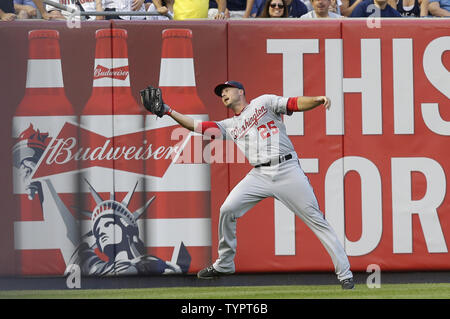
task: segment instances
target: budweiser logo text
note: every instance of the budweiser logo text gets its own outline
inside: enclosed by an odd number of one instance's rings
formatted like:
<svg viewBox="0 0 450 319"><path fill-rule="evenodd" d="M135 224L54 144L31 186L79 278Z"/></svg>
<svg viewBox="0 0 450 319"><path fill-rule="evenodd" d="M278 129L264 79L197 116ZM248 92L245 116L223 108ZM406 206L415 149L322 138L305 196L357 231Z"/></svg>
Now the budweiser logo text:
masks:
<svg viewBox="0 0 450 319"><path fill-rule="evenodd" d="M94 71L94 80L102 78L112 78L121 80L125 80L128 77L129 73L129 68L128 66L124 66L115 68L108 68L101 65L97 65Z"/></svg>
<svg viewBox="0 0 450 319"><path fill-rule="evenodd" d="M51 147L49 155L46 159L45 163L49 165L56 164L65 164L73 160L80 161L86 161L121 160L119 159L130 160L169 159L178 152L178 146L161 146L154 148L153 144L145 145L146 141L143 142L144 146L120 146L114 147L111 139L107 139L102 146L99 146L94 148L88 147L84 147L77 145L77 140L73 136L66 139L57 139Z"/></svg>
<svg viewBox="0 0 450 319"><path fill-rule="evenodd" d="M163 176L170 164L178 157L183 145L176 141L169 140L171 128L162 128L163 132L158 132L164 136L168 136L166 140L161 141L156 139L157 130L131 133L112 137L106 137L70 123L66 123L57 136L50 144L34 176L36 178L52 174L72 171L78 168L101 167L124 170L135 173L142 173L142 161L151 161L146 170L146 174L154 176ZM159 161L158 166L154 161Z"/></svg>
<svg viewBox="0 0 450 319"><path fill-rule="evenodd" d="M111 137L107 137L67 122L63 127L56 138L51 141L34 173L32 178L41 178L46 176L95 167L101 167L126 171L139 174L143 173L141 163L146 162L145 175L163 177L165 173L172 163L179 164L219 163L228 162L245 163L245 155L228 145L226 141L216 140L210 140L209 144L205 145L206 136L194 136L185 129L178 126L161 128L142 132L137 132Z"/></svg>

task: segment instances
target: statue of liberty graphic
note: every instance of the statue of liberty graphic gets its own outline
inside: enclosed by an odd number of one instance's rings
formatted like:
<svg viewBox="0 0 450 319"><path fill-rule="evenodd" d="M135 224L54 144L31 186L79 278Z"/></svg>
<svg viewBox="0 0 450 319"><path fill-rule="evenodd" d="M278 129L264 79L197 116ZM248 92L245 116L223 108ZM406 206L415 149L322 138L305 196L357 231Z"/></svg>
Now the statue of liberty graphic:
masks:
<svg viewBox="0 0 450 319"><path fill-rule="evenodd" d="M105 201L85 179L96 205L93 211L87 211L81 212L90 218L89 229L80 237L80 229L83 223L73 215L60 197L50 178L33 179L33 174L37 169L41 158L48 147L50 138L48 133L43 133L35 129L31 123L28 128L20 134L13 148L13 163L15 171L15 182L20 191L27 195L29 200L39 199L43 214L43 223L46 228L33 229L31 221L20 222L14 229L20 233L16 236L20 242L15 242L20 246L24 242L29 245L39 241L41 237L52 236L58 239L56 246L61 250L67 269L75 264L79 266L83 274L100 276L137 274L141 275L156 274L187 273L191 262L191 256L181 240L176 246L171 261L165 261L155 256L148 255L144 244L139 235L138 219L143 216L150 204L155 200L155 195L147 201L144 206L132 213L128 207L139 181L135 185L128 193L121 202L115 200L115 194L111 193L110 198Z"/></svg>
<svg viewBox="0 0 450 319"><path fill-rule="evenodd" d="M138 184L126 195L122 202L115 201L113 192L109 199L105 200L97 193L87 180L85 180L97 205L92 212L82 212L91 218L91 229L82 237L82 241L75 251L69 264L78 264L83 274L104 276L108 275L157 274L187 273L192 259L182 241L174 251L179 256L174 256L171 261L165 261L155 256L146 255L145 246L139 236L138 220L155 198L155 195L141 208L132 213L127 207ZM97 249L107 260L96 254Z"/></svg>

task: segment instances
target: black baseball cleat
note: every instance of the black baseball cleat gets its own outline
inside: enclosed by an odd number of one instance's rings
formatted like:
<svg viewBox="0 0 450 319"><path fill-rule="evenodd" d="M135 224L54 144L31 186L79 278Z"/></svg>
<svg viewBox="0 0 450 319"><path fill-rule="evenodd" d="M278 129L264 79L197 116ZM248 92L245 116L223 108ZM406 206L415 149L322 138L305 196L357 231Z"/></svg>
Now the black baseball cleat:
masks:
<svg viewBox="0 0 450 319"><path fill-rule="evenodd" d="M353 278L349 278L345 279L341 281L341 285L342 289L347 290L348 290L354 289L354 283Z"/></svg>
<svg viewBox="0 0 450 319"><path fill-rule="evenodd" d="M212 265L208 267L201 270L197 273L197 277L201 279L212 279L217 278L221 276L230 275L227 273L220 272L216 270L215 270L213 266Z"/></svg>

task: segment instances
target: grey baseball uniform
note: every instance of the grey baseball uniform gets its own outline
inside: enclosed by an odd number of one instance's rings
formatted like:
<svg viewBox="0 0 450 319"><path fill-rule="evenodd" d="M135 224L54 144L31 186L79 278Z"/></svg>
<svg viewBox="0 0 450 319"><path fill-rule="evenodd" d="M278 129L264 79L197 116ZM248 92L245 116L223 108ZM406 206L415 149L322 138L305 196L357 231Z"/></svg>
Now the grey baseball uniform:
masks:
<svg viewBox="0 0 450 319"><path fill-rule="evenodd" d="M216 270L223 273L235 273L234 259L237 245L236 236L236 221L262 199L269 197L276 198L303 220L319 239L331 257L338 279L343 280L352 277L349 261L345 252L334 231L324 217L319 208L317 200L308 179L300 166L297 155L287 133L281 115L288 113L287 108L288 98L271 95L263 95L254 99L243 109L241 113L233 117L216 123L225 138L233 140L254 167L236 186L231 192L221 207L218 232L219 236L219 256L213 265Z"/></svg>

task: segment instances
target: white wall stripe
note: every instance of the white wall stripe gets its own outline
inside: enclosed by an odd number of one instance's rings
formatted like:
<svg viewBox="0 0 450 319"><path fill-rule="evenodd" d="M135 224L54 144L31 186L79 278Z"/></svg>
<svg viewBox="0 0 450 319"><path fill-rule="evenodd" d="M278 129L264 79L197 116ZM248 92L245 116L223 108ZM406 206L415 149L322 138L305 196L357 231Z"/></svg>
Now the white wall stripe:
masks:
<svg viewBox="0 0 450 319"><path fill-rule="evenodd" d="M160 74L159 85L161 87L170 86L168 87L177 86L187 86L189 87L196 86L195 79L194 62L192 58L161 58Z"/></svg>

